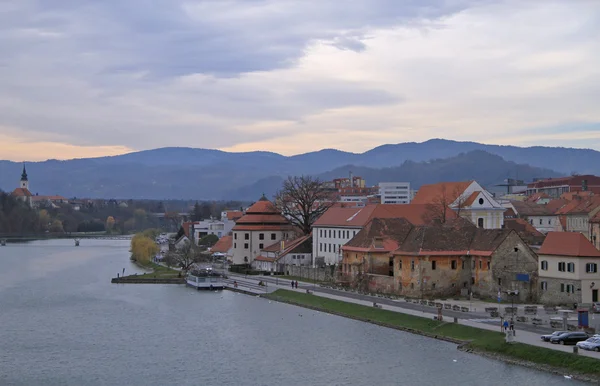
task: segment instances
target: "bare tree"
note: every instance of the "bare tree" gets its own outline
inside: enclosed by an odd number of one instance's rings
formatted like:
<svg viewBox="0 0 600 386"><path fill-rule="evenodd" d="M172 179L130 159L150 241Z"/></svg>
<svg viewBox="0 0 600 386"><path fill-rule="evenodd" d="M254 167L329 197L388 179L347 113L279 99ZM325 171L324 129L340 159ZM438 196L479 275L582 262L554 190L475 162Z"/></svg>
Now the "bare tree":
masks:
<svg viewBox="0 0 600 386"><path fill-rule="evenodd" d="M165 256L164 261L168 266L175 266L180 268L186 272L196 263L208 262L210 259L206 254L202 254L200 249L190 242L188 240L183 246L173 251L171 251Z"/></svg>
<svg viewBox="0 0 600 386"><path fill-rule="evenodd" d="M449 213L454 212L459 218L462 210L465 206L466 197L462 196L459 188L457 186L452 192L448 191L447 186L442 184L439 194L433 198L431 202L426 205L426 211L423 216L425 223L440 223L444 224L450 217Z"/></svg>
<svg viewBox="0 0 600 386"><path fill-rule="evenodd" d="M281 190L276 193L274 201L278 210L305 234L311 233L312 224L326 211L335 203L335 193L328 189L316 178L308 176L293 177L289 176L284 182Z"/></svg>

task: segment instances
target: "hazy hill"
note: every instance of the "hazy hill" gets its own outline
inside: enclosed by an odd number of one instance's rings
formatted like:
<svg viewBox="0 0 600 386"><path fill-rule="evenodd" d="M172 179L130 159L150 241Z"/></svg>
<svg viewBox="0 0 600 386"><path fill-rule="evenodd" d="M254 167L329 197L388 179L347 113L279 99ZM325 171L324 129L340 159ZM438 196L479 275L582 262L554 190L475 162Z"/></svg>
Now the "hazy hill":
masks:
<svg viewBox="0 0 600 386"><path fill-rule="evenodd" d="M411 181L416 188L424 181L431 182L441 179L463 179L479 173L482 162L490 162L490 169L498 165L498 173L481 173L481 179L493 174L494 184L508 177L529 180L535 177L547 177L574 172L600 174L600 152L590 150L546 147L522 147L487 145L471 142L460 142L435 139L421 143L407 143L384 145L360 154L329 149L288 157L269 152L230 153L217 150L185 148L164 148L144 151L118 156L62 161L52 160L27 164L32 191L42 194L57 194L80 197L216 199L223 198L251 198L248 189L253 193L267 189L288 175L312 174L327 177L346 176L350 169L357 175L362 175L370 185L385 180L401 179ZM448 166L435 160L452 158L477 150L496 155L513 162L500 165L499 161L488 159L462 164L457 175L456 166ZM0 160L0 188L11 191L18 185L22 164ZM521 173L515 164L532 165L529 173Z"/></svg>

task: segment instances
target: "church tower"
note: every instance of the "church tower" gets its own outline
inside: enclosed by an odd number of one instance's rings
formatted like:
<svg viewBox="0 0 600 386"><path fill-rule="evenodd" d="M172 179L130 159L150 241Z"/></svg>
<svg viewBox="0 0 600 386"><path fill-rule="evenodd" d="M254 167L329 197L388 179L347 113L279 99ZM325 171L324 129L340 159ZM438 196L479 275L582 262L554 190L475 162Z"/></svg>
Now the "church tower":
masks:
<svg viewBox="0 0 600 386"><path fill-rule="evenodd" d="M29 185L28 178L25 166L25 163L23 166L23 169L20 181L20 188L26 189L29 190Z"/></svg>

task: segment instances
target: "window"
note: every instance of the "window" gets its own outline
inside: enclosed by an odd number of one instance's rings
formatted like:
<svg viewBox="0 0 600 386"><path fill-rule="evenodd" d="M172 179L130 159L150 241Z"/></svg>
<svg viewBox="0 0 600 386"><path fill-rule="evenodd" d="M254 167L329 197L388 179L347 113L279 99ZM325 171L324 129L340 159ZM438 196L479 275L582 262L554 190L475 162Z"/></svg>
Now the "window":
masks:
<svg viewBox="0 0 600 386"><path fill-rule="evenodd" d="M491 268L491 262L489 261L487 261L487 269L490 270Z"/></svg>
<svg viewBox="0 0 600 386"><path fill-rule="evenodd" d="M561 283L560 288L560 292L565 292L565 287L564 283Z"/></svg>
<svg viewBox="0 0 600 386"><path fill-rule="evenodd" d="M411 289L414 289L414 283L411 283Z"/></svg>
<svg viewBox="0 0 600 386"><path fill-rule="evenodd" d="M245 243L244 246L245 249L248 249L249 248L249 244L247 243Z"/></svg>
<svg viewBox="0 0 600 386"><path fill-rule="evenodd" d="M548 220L548 225L551 225L551 219Z"/></svg>
<svg viewBox="0 0 600 386"><path fill-rule="evenodd" d="M346 238L350 238L350 232L348 231L346 231Z"/></svg>
<svg viewBox="0 0 600 386"><path fill-rule="evenodd" d="M541 270L548 270L548 262L544 260L542 261L541 262Z"/></svg>
<svg viewBox="0 0 600 386"><path fill-rule="evenodd" d="M434 270L436 269L436 261L434 260L432 261L431 262L431 269Z"/></svg>
<svg viewBox="0 0 600 386"><path fill-rule="evenodd" d="M411 271L414 271L415 269L415 261L413 260L411 260Z"/></svg>
<svg viewBox="0 0 600 386"><path fill-rule="evenodd" d="M479 198L478 202L479 202L480 205L483 205L484 203L484 199L483 198Z"/></svg>
<svg viewBox="0 0 600 386"><path fill-rule="evenodd" d="M259 246L259 250L262 250L264 248L264 244L260 243Z"/></svg>
<svg viewBox="0 0 600 386"><path fill-rule="evenodd" d="M573 263L568 263L567 266L567 271L570 272L575 272L575 264Z"/></svg>
<svg viewBox="0 0 600 386"><path fill-rule="evenodd" d="M234 243L234 248L237 248L237 243Z"/></svg>
<svg viewBox="0 0 600 386"><path fill-rule="evenodd" d="M341 233L342 233L341 230L338 230L338 238L342 238Z"/></svg>
<svg viewBox="0 0 600 386"><path fill-rule="evenodd" d="M563 272L567 271L566 270L566 263L564 262L559 262L558 265L558 271ZM563 292L565 291L560 291Z"/></svg>
<svg viewBox="0 0 600 386"><path fill-rule="evenodd" d="M320 229L319 230L319 237L323 237L322 233L324 233L322 231L324 230Z"/></svg>
<svg viewBox="0 0 600 386"><path fill-rule="evenodd" d="M483 263L481 259L479 261L479 269L482 269L482 265Z"/></svg>
<svg viewBox="0 0 600 386"><path fill-rule="evenodd" d="M498 286L501 286L502 284L502 279L500 278L498 278Z"/></svg>
<svg viewBox="0 0 600 386"><path fill-rule="evenodd" d="M259 235L259 240L264 240L264 235L265 234L261 233Z"/></svg>
<svg viewBox="0 0 600 386"><path fill-rule="evenodd" d="M328 231L329 238L331 238L332 237L331 232L331 230Z"/></svg>
<svg viewBox="0 0 600 386"><path fill-rule="evenodd" d="M353 237L356 236L356 232L357 233L355 229L353 232Z"/></svg>
<svg viewBox="0 0 600 386"><path fill-rule="evenodd" d="M389 260L389 264L388 262L389 268L388 275L393 277L394 275L394 261L393 257L390 257Z"/></svg>
<svg viewBox="0 0 600 386"><path fill-rule="evenodd" d="M333 244L328 244L328 252L331 252L331 245Z"/></svg>
<svg viewBox="0 0 600 386"><path fill-rule="evenodd" d="M245 240L249 240L250 235L248 234L250 233L245 233Z"/></svg>
<svg viewBox="0 0 600 386"><path fill-rule="evenodd" d="M547 291L547 283L546 281L542 281L541 284L541 290L543 291Z"/></svg>
<svg viewBox="0 0 600 386"><path fill-rule="evenodd" d="M586 273L597 273L597 264L595 263L590 263L586 264Z"/></svg>
<svg viewBox="0 0 600 386"><path fill-rule="evenodd" d="M539 219L539 224L542 225L542 219Z"/></svg>
<svg viewBox="0 0 600 386"><path fill-rule="evenodd" d="M271 233L271 240L276 240L276 234L275 233Z"/></svg>
<svg viewBox="0 0 600 386"><path fill-rule="evenodd" d="M436 287L436 283L432 283L432 289L435 289Z"/></svg>
<svg viewBox="0 0 600 386"><path fill-rule="evenodd" d="M574 285L570 284L568 284L564 287L566 287L566 292L569 293L573 293L575 292L574 287Z"/></svg>
<svg viewBox="0 0 600 386"><path fill-rule="evenodd" d="M479 228L483 228L484 226L484 219L482 218L478 218L478 226Z"/></svg>
<svg viewBox="0 0 600 386"><path fill-rule="evenodd" d="M465 269L465 262L466 261L462 260L461 265L461 269Z"/></svg>
<svg viewBox="0 0 600 386"><path fill-rule="evenodd" d="M234 239L237 240L237 233L234 233Z"/></svg>
<svg viewBox="0 0 600 386"><path fill-rule="evenodd" d="M452 270L456 270L457 268L457 262L456 260L452 260L451 263L451 268Z"/></svg>
<svg viewBox="0 0 600 386"><path fill-rule="evenodd" d="M473 276L471 279L471 283L472 285L475 284L475 279Z"/></svg>
<svg viewBox="0 0 600 386"><path fill-rule="evenodd" d="M319 243L319 251L322 252L323 250L323 244L321 243Z"/></svg>
<svg viewBox="0 0 600 386"><path fill-rule="evenodd" d="M402 261L400 258L398 261L398 266L399 270L402 270Z"/></svg>

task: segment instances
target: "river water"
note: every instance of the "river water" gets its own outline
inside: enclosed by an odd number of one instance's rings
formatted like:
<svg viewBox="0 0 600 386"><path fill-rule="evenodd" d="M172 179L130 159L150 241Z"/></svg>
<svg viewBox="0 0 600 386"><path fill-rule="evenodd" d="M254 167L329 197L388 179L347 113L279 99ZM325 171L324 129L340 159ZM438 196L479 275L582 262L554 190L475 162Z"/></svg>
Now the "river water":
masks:
<svg viewBox="0 0 600 386"><path fill-rule="evenodd" d="M179 285L115 285L109 280L124 268L127 274L138 270L128 261L128 241L83 240L79 248L67 239L0 246L0 385L250 385L503 385L510 384L545 385L575 385L580 383L557 376L505 364L458 351L455 345L373 325L231 292L199 292Z"/></svg>

